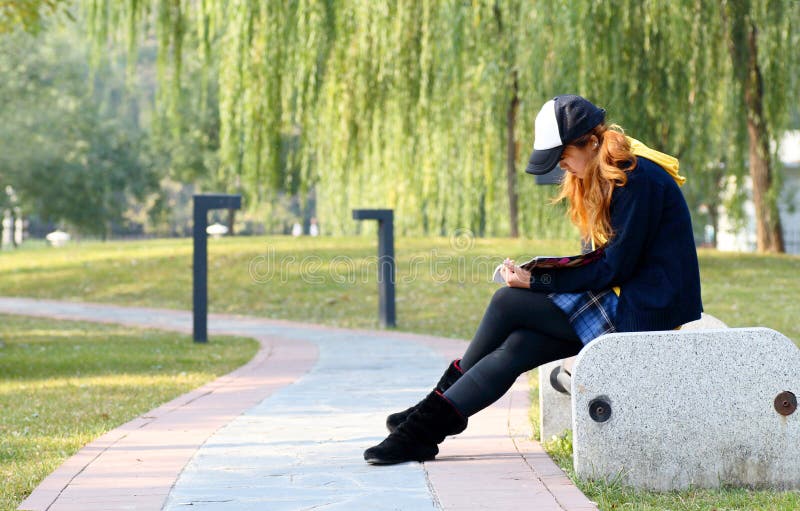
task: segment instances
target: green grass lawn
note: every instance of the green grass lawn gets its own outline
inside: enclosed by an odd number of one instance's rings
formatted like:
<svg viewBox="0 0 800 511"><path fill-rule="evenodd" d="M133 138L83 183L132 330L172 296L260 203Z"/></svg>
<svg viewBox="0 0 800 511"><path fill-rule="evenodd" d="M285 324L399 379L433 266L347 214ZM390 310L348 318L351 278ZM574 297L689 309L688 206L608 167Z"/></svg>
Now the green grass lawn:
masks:
<svg viewBox="0 0 800 511"><path fill-rule="evenodd" d="M209 309L213 312L228 312L354 327L377 327L377 301L376 240L372 237L236 237L209 240ZM0 296L23 296L184 309L191 309L192 242L189 238L138 242L87 242L57 249L41 246L0 254ZM400 330L468 339L473 333L496 286L488 280L494 267L506 256L521 260L534 255L574 253L578 247L576 242L495 238L491 239L399 238L395 240L397 267L397 323ZM705 310L733 326L766 326L777 330L800 343L800 324L793 319L800 310L800 256L765 256L700 250L700 262Z"/></svg>
<svg viewBox="0 0 800 511"><path fill-rule="evenodd" d="M209 310L352 327L378 328L377 314L376 241L374 237L292 237L275 236L209 239ZM57 249L34 244L16 251L0 253L0 296L20 296L185 309L191 309L192 242L189 238L140 242L79 243ZM397 238L395 244L397 267L397 321L399 330L470 339L496 286L489 281L493 268L507 256L521 261L534 255L575 253L578 249L576 242L516 239ZM800 256L719 253L710 249L699 252L705 310L732 326L767 326L783 333L796 342L800 342L800 325L794 319L800 311ZM602 509L665 510L800 509L800 494L735 490L664 493L635 492L613 485L577 483ZM568 439L546 444L552 456L571 474L571 443ZM27 407L14 422L17 436L41 422L41 412ZM98 404L98 395L73 408L101 418L114 411ZM112 332L122 337L131 330L82 326L84 332ZM51 334L65 342L81 344L82 333ZM72 442L75 447L109 426L99 426ZM80 384L62 383L67 393L81 395L84 391ZM46 474L58 461L51 461L36 473ZM45 449L49 442L31 442L31 449ZM34 486L33 479L16 484L18 488ZM39 385L49 388L49 379L39 376ZM152 407L148 402L128 417ZM186 384L184 391L199 385L200 381ZM122 414L134 405L120 404ZM163 365L152 374L162 374L167 366ZM6 447L0 453L5 468ZM11 392L17 400L23 389ZM59 397L41 400L53 404ZM142 337L159 337L151 331ZM531 416L537 418L536 401ZM209 349L223 349L212 342ZM246 356L229 367L245 362Z"/></svg>
<svg viewBox="0 0 800 511"><path fill-rule="evenodd" d="M250 360L257 350L257 342L250 339L217 336L208 344L194 344L189 336L129 327L37 319L0 315L0 474L0 511L13 511L41 480L84 445L105 432L151 409L238 367Z"/></svg>

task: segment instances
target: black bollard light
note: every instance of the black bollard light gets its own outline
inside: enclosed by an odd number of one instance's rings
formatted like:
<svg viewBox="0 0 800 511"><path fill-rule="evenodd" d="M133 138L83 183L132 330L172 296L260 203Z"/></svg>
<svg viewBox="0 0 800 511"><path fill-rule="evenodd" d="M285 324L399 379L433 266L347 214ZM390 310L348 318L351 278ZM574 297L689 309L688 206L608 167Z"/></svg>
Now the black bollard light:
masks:
<svg viewBox="0 0 800 511"><path fill-rule="evenodd" d="M207 214L209 210L220 209L228 209L232 211L241 208L241 195L215 194L197 194L193 196L194 202L194 221L193 236L194 240L193 261L193 337L195 342L207 342Z"/></svg>
<svg viewBox="0 0 800 511"><path fill-rule="evenodd" d="M395 327L395 269L393 235L393 209L354 209L352 213L355 220L364 220L373 219L378 221L378 275L379 297L379 319L382 326L387 327Z"/></svg>

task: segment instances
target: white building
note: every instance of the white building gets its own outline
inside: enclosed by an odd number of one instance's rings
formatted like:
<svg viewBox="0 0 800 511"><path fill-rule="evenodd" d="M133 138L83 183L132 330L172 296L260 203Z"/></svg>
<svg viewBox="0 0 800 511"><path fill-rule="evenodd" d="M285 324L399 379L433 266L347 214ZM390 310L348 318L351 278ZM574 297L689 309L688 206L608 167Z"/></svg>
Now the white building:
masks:
<svg viewBox="0 0 800 511"><path fill-rule="evenodd" d="M800 130L787 132L782 138L778 153L783 165L783 181L779 203L779 208L783 230L786 252L793 254L800 254ZM755 251L757 245L756 234L755 209L752 200L747 200L744 206L746 224L744 228L738 230L724 208L720 208L719 223L719 231L717 235L717 249L727 251ZM746 184L748 191L752 189L750 178L746 177Z"/></svg>

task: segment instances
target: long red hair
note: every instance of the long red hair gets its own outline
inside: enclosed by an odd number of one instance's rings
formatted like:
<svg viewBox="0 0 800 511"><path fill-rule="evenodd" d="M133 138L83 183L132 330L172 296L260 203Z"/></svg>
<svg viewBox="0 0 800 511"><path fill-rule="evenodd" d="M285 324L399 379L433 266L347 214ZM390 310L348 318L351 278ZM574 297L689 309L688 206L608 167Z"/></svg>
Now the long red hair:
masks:
<svg viewBox="0 0 800 511"><path fill-rule="evenodd" d="M567 172L562 182L559 193L553 202L559 202L565 198L568 202L568 215L573 224L577 226L583 239L592 242L598 247L607 243L615 235L610 223L610 203L614 187L623 186L627 183L627 172L635 168L636 162L629 143L621 128L616 125L607 126L601 123L586 134L567 144L585 148L594 134L600 144L596 156L588 162L584 179Z"/></svg>

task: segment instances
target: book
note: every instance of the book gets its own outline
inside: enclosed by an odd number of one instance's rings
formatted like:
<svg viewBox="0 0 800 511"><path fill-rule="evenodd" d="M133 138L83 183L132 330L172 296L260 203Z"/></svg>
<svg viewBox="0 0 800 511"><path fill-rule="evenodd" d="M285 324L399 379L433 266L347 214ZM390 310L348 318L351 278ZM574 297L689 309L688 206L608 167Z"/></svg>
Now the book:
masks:
<svg viewBox="0 0 800 511"><path fill-rule="evenodd" d="M522 264L517 266L529 271L536 269L547 269L572 268L584 266L598 260L602 257L604 250L602 247L593 251L578 255L566 256L537 256ZM502 263L496 267L492 280L497 283L505 284L505 281L501 273Z"/></svg>

